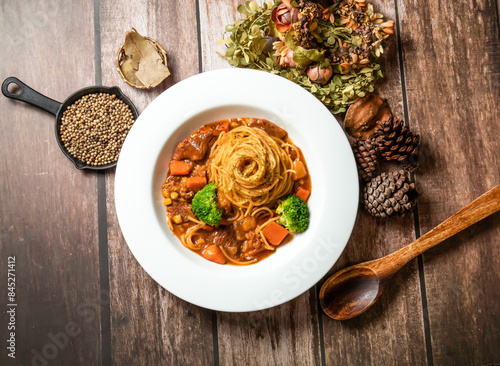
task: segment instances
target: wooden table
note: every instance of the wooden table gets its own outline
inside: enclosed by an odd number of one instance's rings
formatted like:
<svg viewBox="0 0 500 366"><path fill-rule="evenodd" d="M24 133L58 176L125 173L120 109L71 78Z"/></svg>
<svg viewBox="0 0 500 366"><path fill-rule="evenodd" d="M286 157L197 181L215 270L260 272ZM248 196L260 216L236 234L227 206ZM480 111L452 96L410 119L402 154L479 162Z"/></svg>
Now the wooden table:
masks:
<svg viewBox="0 0 500 366"><path fill-rule="evenodd" d="M123 239L115 213L113 192L114 170L103 173L77 171L59 150L54 136L53 117L33 107L0 97L0 254L1 365L174 365L178 364L199 365L480 365L500 362L500 214L496 214L415 260L397 275L377 304L361 317L342 322L331 320L319 309L317 295L320 284L286 304L261 312L236 314L206 310L182 301L156 284L137 263ZM351 239L339 261L331 271L390 253L426 232L470 201L500 182L500 57L498 1L375 0L376 10L397 21L397 34L389 39L384 59L386 79L377 86L396 114L404 118L421 136L429 155L415 178L422 192L416 213L400 219L379 221L360 211ZM79 88L96 84L119 85L141 111L157 96L172 85L199 72L229 67L216 53L224 25L236 19L237 0L187 0L3 1L0 7L0 44L2 51L0 77L16 76L35 89L60 101ZM123 83L113 66L116 52L130 27L158 40L168 52L172 77L152 91L136 90ZM5 342L8 338L7 273L8 256L16 257L16 360L7 357ZM202 96L193 91L193 103Z"/></svg>

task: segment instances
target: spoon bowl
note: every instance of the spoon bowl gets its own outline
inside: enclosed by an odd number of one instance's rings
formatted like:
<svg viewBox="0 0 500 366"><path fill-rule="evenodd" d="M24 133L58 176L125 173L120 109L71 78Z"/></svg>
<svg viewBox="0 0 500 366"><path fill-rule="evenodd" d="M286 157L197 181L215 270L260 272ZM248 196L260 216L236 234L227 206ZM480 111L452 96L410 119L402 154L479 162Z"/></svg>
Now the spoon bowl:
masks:
<svg viewBox="0 0 500 366"><path fill-rule="evenodd" d="M321 305L326 314L331 317L338 320L344 320L352 318L362 313L375 303L378 298L383 291L383 287L377 275L371 268L360 265L357 265L338 272L327 280L321 288L319 296Z"/></svg>

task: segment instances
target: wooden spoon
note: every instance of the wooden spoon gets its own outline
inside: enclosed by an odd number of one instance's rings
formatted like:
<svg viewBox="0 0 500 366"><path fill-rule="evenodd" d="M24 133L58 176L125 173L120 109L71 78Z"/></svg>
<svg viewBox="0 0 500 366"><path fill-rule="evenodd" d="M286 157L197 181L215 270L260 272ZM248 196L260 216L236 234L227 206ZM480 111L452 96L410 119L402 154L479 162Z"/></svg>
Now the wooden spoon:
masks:
<svg viewBox="0 0 500 366"><path fill-rule="evenodd" d="M500 185L492 189L478 198L436 227L412 243L391 254L379 259L355 265L344 269L331 276L322 286L319 295L321 305L326 314L334 319L341 320L349 319L361 314L374 304L383 291L389 279L411 260L433 247L486 217L500 210Z"/></svg>

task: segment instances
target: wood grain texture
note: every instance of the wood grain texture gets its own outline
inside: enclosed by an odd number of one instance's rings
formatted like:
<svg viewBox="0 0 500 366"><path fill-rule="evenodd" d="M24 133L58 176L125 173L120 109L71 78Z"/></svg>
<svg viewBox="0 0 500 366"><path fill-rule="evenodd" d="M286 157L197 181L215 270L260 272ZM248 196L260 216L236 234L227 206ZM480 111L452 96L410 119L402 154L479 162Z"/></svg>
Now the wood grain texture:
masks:
<svg viewBox="0 0 500 366"><path fill-rule="evenodd" d="M123 240L114 209L114 171L106 172L111 314L111 357L115 365L206 365L216 363L227 365L398 365L402 364L425 365L429 358L434 365L480 365L500 362L500 273L497 268L500 258L500 213L490 217L423 255L425 283L420 284L416 259L395 276L376 305L360 317L344 322L334 321L318 310L317 287L285 304L262 312L236 314L211 312L180 300L156 284L139 265ZM340 259L330 273L356 263L381 257L413 241L416 232L425 233L472 200L500 182L500 83L499 0L454 1L374 0L375 8L393 20L398 9L405 82L403 86L396 36L390 38L384 58L386 78L377 84L377 91L388 100L394 113L403 118L405 105L410 127L420 133L428 154L416 178L421 190L416 229L413 217L381 221L359 212L353 235ZM7 256L17 257L17 364L31 365L35 353L54 355L50 334L57 335L74 322L79 330L49 363L55 365L102 364L100 325L97 181L95 173L77 171L60 151L54 137L53 117L33 107L0 97L0 249L1 324L7 324L5 290ZM163 90L195 73L228 67L227 61L216 54L226 25L237 18L236 6L244 0L130 1L100 0L99 4L102 77L104 85L119 85L141 111ZM28 0L20 2L0 0L0 46L5 54L0 63L1 80L12 74L46 95L61 101L78 88L94 84L94 2ZM130 27L158 40L167 51L172 75L158 87L149 91L136 90L122 82L113 64L116 52ZM423 316L429 314L430 352L426 355ZM196 4L199 8L201 45L198 44ZM3 350L0 364L13 364ZM0 338L7 340L6 326L0 326ZM422 301L423 284L427 290Z"/></svg>
<svg viewBox="0 0 500 366"><path fill-rule="evenodd" d="M398 1L400 12L410 123L417 128L431 153L417 179L425 188L419 204L419 217L422 234L426 232L465 204L499 183L500 173L500 77L500 45L496 3L492 1L452 2L417 1ZM500 357L500 286L499 258L500 214L495 214L424 255L425 286L427 291L434 365L499 363Z"/></svg>
<svg viewBox="0 0 500 366"><path fill-rule="evenodd" d="M318 308L315 291L311 290L303 294L297 298L282 305L262 311L247 313L217 313L220 365L319 365L321 361L320 341L318 323Z"/></svg>
<svg viewBox="0 0 500 366"><path fill-rule="evenodd" d="M16 341L17 345L16 360L8 359L6 349L2 346L0 365L31 365L34 358L36 364L88 364L97 365L101 364L97 216L97 187L95 174L78 171L59 149L54 133L55 117L26 104L10 100L1 95L0 100L0 260L1 316L0 338L7 341L7 256L16 255L17 315ZM3 35L0 41L3 56L0 61L0 77L16 76L38 91L62 102L71 92L94 83L94 60L93 8L90 2L52 1L41 1L2 2L0 9L0 31ZM50 335L60 338L60 347L56 346ZM67 335L67 326L79 334Z"/></svg>
<svg viewBox="0 0 500 366"><path fill-rule="evenodd" d="M111 307L112 360L115 365L158 365L162 364L177 365L206 365L213 362L212 327L212 312L184 302L168 292L150 278L133 256L123 238L116 217L114 201L114 171L109 171L106 176ZM140 112L157 96L170 86L198 72L198 51L196 21L196 5L194 0L179 2L165 0L153 2L143 0L135 2L103 0L101 4L102 79L105 85L117 85L129 96ZM151 90L137 90L124 83L120 78L115 68L114 61L118 48L125 38L125 32L133 26L139 33L157 40L168 53L168 65L172 74L159 86Z"/></svg>
<svg viewBox="0 0 500 366"><path fill-rule="evenodd" d="M318 316L318 307L314 288L295 299L282 305L264 311L238 314L234 313L217 313L220 364L225 365L317 365L321 363L321 355ZM230 67L225 59L215 52L224 52L224 46L217 45L217 40L222 39L225 25L232 23L240 16L236 9L240 1L216 1L200 0L200 15L203 71Z"/></svg>
<svg viewBox="0 0 500 366"><path fill-rule="evenodd" d="M375 305L365 313L354 319L343 321L334 320L322 313L326 360L326 365L341 365L366 364L377 365L426 364L426 358L422 311L417 260L410 263L395 276ZM332 274L345 267L384 256L412 242L415 237L413 218L411 214L404 217L385 220L380 220L372 217L360 209L352 235L340 259L320 284ZM384 55L381 60L384 68L385 79L377 83L376 88L377 93L387 100L394 115L403 118L404 113L400 69L396 34L386 39ZM386 0L372 1L376 12L383 13L386 19L396 20L394 2Z"/></svg>
<svg viewBox="0 0 500 366"><path fill-rule="evenodd" d="M223 39L226 25L234 23L237 19L241 17L241 14L237 12L237 6L245 1L237 0L199 0L200 22L200 35L202 51L201 55L202 63L202 71L208 71L231 67L228 63L227 59L217 54L217 51L224 54L226 47L223 45L218 45L217 41ZM261 5L264 1L256 1Z"/></svg>

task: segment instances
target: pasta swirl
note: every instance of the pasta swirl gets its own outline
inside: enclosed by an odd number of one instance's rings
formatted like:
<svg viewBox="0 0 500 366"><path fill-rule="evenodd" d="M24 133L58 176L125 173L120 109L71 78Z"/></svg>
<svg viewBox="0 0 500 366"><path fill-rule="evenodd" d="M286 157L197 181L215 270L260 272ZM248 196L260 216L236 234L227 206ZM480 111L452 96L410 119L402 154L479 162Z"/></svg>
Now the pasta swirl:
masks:
<svg viewBox="0 0 500 366"><path fill-rule="evenodd" d="M242 210L245 216L249 215L253 208L275 203L279 198L291 193L293 188L293 162L287 150L287 144L281 140L271 136L261 129L244 126L239 126L226 133L221 133L211 149L208 174L211 182L215 182L224 193L233 205Z"/></svg>

